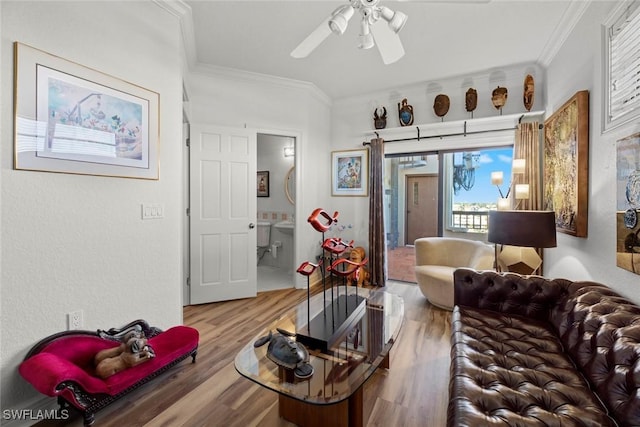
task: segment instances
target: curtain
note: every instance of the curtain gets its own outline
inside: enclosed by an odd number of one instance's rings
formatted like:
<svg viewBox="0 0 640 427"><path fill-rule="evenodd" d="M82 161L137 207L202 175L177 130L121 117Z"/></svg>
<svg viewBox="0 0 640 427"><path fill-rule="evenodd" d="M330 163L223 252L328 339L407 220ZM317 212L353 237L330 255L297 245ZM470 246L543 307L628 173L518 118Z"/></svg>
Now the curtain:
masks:
<svg viewBox="0 0 640 427"><path fill-rule="evenodd" d="M386 233L384 227L384 219L383 215L384 209L383 167L384 163L384 143L383 139L371 139L369 152L370 162L369 201L369 267L371 284L375 286L385 286L387 274L386 255Z"/></svg>
<svg viewBox="0 0 640 427"><path fill-rule="evenodd" d="M517 127L514 148L514 159L525 159L526 165L524 174L519 174L513 177L514 184L525 183L529 183L529 199L524 199L520 201L516 201L516 209L525 210L542 210L543 197L542 192L542 181L541 150L539 124L538 122L532 122L528 123L520 123Z"/></svg>
<svg viewBox="0 0 640 427"><path fill-rule="evenodd" d="M514 189L516 183L529 184L529 199L516 200L515 205L515 209L524 210L543 210L542 177L542 156L540 139L539 122L535 122L521 123L517 126L513 157L516 159L525 159L526 164L524 173L513 176ZM535 248L541 258L543 258L543 250L540 248ZM539 269L539 274L543 275L542 264Z"/></svg>

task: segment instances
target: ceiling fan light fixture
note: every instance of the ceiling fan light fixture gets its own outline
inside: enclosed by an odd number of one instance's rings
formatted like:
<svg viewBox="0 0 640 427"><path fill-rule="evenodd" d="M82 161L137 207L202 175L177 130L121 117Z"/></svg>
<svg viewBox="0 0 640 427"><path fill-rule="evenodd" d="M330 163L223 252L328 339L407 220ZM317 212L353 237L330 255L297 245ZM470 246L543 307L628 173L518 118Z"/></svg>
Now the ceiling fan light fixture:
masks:
<svg viewBox="0 0 640 427"><path fill-rule="evenodd" d="M368 20L365 17L361 22L361 31L359 37L360 43L358 46L359 49L370 49L375 45L373 37L371 33Z"/></svg>
<svg viewBox="0 0 640 427"><path fill-rule="evenodd" d="M350 5L346 5L336 9L328 23L330 28L332 32L338 35L342 35L346 30L349 21L352 17L354 13L354 8Z"/></svg>
<svg viewBox="0 0 640 427"><path fill-rule="evenodd" d="M388 23L389 27L393 32L397 34L401 31L405 24L407 19L407 15L402 12L398 11L395 12L390 9L386 7L382 6L380 9L380 16Z"/></svg>

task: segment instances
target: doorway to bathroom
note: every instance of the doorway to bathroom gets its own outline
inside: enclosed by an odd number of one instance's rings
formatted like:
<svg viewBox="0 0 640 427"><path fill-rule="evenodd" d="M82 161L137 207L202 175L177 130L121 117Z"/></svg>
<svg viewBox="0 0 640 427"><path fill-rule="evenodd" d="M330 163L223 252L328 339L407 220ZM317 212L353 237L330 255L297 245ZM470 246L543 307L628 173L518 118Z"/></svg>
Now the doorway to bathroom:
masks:
<svg viewBox="0 0 640 427"><path fill-rule="evenodd" d="M295 159L296 137L262 133L257 133L257 225L258 229L257 248L257 291L261 292L294 287L294 249L295 199Z"/></svg>

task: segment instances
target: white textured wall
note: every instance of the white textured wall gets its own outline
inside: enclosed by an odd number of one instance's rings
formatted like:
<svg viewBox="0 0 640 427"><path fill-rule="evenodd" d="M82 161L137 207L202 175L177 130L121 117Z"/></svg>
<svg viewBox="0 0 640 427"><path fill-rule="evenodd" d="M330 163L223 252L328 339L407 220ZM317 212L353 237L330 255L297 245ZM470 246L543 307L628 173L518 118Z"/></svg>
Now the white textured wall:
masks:
<svg viewBox="0 0 640 427"><path fill-rule="evenodd" d="M296 267L305 261L312 261L319 250L320 235L306 224L306 218L317 207L330 208L330 136L331 122L329 101L310 86L238 73L219 72L215 69L204 68L190 74L189 79L191 115L191 122L251 128L258 132L296 137L296 179L299 184L296 196L296 208L297 228L295 234L295 250L294 263ZM300 275L296 275L296 287L306 287L306 279Z"/></svg>
<svg viewBox="0 0 640 427"><path fill-rule="evenodd" d="M546 108L548 117L578 91L587 89L590 93L589 171L588 238L580 238L558 233L558 248L545 250L545 272L546 276L600 281L611 286L636 301L640 301L640 277L616 266L616 140L640 130L639 123L627 125L602 135L602 118L604 103L602 80L603 50L601 27L613 9L617 6L618 2L592 2L580 21L547 69L547 84L548 102Z"/></svg>
<svg viewBox="0 0 640 427"><path fill-rule="evenodd" d="M181 323L182 231L181 189L183 173L181 159L182 84L180 32L177 19L151 1L129 2L3 2L1 6L1 118L0 179L1 365L2 409L28 407L42 397L18 375L17 367L30 347L41 338L66 329L66 313L80 309L84 310L84 327L90 330L120 326L134 319L143 318L162 328ZM13 119L12 115L13 61L13 41L19 41L160 93L160 180L153 181L13 170ZM145 203L164 203L165 219L142 221L140 204Z"/></svg>
<svg viewBox="0 0 640 427"><path fill-rule="evenodd" d="M465 76L453 76L436 81L431 81L385 89L372 88L372 92L364 95L335 100L332 110L332 127L331 150L363 149L362 142L371 139L374 130L373 117L375 108L381 104L387 107L387 128L397 128L399 124L397 104L405 97L414 110L414 125L438 123L442 120L434 114L433 105L435 96L441 93L450 96L450 108L443 121L448 122L470 119L470 115L465 108L465 94L470 86L478 91L478 102L473 117L480 118L500 116L500 112L494 108L491 102L491 93L497 86L508 87L508 99L502 113L504 115L526 112L522 100L523 81L526 74L532 74L536 80L535 97L532 111L542 110L544 103L544 71L540 66L533 64L517 64L505 68L482 71ZM368 247L368 198L360 197L333 197L331 203L334 208L344 213L343 219L354 224L353 234L358 243ZM455 139L424 139L420 141L404 142L392 142L385 145L385 153L401 153L465 147L466 142L486 140L488 136L482 135L470 136ZM500 136L509 137L504 131ZM490 139L487 143L495 142Z"/></svg>

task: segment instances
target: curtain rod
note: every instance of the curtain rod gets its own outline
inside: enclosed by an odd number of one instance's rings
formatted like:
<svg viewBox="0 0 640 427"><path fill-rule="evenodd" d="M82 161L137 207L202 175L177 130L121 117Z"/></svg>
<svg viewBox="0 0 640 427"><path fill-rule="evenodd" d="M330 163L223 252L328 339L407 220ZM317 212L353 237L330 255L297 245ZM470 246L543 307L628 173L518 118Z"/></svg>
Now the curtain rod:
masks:
<svg viewBox="0 0 640 427"><path fill-rule="evenodd" d="M493 132L501 132L506 131L517 130L517 126L508 128L473 131L467 132L467 122L465 119L464 124L464 132L437 135L421 136L420 133L420 128L416 126L417 133L417 137L404 138L388 140L383 140L384 143L391 142L395 142L410 141L415 140L419 141L422 139L440 138L456 136L465 136L469 135ZM363 146L370 145L370 142L363 142L362 144ZM380 138L379 133L374 131L377 138ZM520 124L523 117L522 115L518 121L519 125ZM543 124L539 124L539 129L543 129Z"/></svg>

